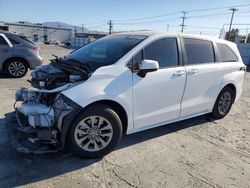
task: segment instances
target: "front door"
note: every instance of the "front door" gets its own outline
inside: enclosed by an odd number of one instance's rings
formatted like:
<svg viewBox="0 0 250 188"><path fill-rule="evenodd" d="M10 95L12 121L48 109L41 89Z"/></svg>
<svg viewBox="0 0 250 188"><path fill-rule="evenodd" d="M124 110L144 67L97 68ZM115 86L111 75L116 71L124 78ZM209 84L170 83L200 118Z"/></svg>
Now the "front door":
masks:
<svg viewBox="0 0 250 188"><path fill-rule="evenodd" d="M134 128L140 130L159 125L161 125L170 121L178 118L180 113L181 105L180 105L184 90L186 78L186 73L184 67L179 65L179 58L178 47L176 38L163 38L165 39L160 39L152 43L145 47L143 51L139 52L134 58L134 65L143 59L147 59L154 60L158 61L160 69L154 72L149 73L143 78L137 75L137 73L133 73L133 95L134 117Z"/></svg>

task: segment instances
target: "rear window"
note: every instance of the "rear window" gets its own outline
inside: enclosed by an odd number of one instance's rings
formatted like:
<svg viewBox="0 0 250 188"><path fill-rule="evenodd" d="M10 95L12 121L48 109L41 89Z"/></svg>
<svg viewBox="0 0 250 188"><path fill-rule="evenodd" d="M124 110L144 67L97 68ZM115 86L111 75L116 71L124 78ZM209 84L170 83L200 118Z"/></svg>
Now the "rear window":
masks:
<svg viewBox="0 0 250 188"><path fill-rule="evenodd" d="M35 43L30 40L25 36L23 36L19 35L19 37L23 40L32 44L33 45L37 45Z"/></svg>
<svg viewBox="0 0 250 188"><path fill-rule="evenodd" d="M216 45L218 50L219 60L221 62L234 62L238 61L238 59L234 52L233 52L231 48L224 44L218 43Z"/></svg>
<svg viewBox="0 0 250 188"><path fill-rule="evenodd" d="M213 45L211 41L196 39L183 38L186 53L187 61L186 59L186 64L190 65L191 64L197 64L210 63L215 62L215 58L214 54Z"/></svg>
<svg viewBox="0 0 250 188"><path fill-rule="evenodd" d="M5 39L1 36L0 37L0 45L8 45L8 44Z"/></svg>

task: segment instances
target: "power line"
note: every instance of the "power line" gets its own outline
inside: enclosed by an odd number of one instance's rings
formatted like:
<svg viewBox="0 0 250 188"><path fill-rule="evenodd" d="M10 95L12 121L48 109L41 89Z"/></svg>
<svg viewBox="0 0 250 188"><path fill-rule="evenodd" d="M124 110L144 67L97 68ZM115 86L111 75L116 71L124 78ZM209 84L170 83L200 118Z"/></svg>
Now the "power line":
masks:
<svg viewBox="0 0 250 188"><path fill-rule="evenodd" d="M179 17L173 17L171 18L167 18L166 20L166 18L158 20L145 21L141 22L124 22L126 23L121 22L117 22L114 24L123 25L135 25L142 24L151 23L155 23L165 21L177 19L179 19Z"/></svg>
<svg viewBox="0 0 250 188"><path fill-rule="evenodd" d="M241 4L241 5L227 6L214 8L200 9L189 10L188 12L192 12L205 11L215 10L226 9L233 7L239 7L250 6L250 4Z"/></svg>
<svg viewBox="0 0 250 188"><path fill-rule="evenodd" d="M212 29L222 29L219 27L211 27L201 26L187 25L186 26L193 28L191 27L196 28Z"/></svg>
<svg viewBox="0 0 250 188"><path fill-rule="evenodd" d="M115 20L114 21L122 22L123 21L132 21L145 20L158 18L167 16L179 14L179 10L178 12L175 12L163 14L154 16L147 17L143 17L139 18L129 19Z"/></svg>
<svg viewBox="0 0 250 188"><path fill-rule="evenodd" d="M117 20L113 20L116 21L120 22L125 21L133 21L144 20L148 20L162 17L166 17L167 16L179 14L181 12L174 12L170 13L164 14L148 17L143 17L131 19ZM212 8L202 9L198 9L188 10L184 11L189 13L192 12L210 11L214 10L227 9L232 7L232 6L225 6L221 7ZM233 7L241 7L250 6L250 4L243 4L239 5L234 5Z"/></svg>
<svg viewBox="0 0 250 188"><path fill-rule="evenodd" d="M176 15L180 13L179 11L177 12L168 13L164 14L158 15L148 17L144 17L129 19L113 20L116 22L130 21L134 22L132 21L145 20L150 20L158 18L165 17L173 15ZM227 9L233 7L243 7L250 6L250 4L240 4L242 5L227 6L211 8L201 9L186 10L185 12L191 13L192 12L210 11L214 10ZM97 25L106 23L106 21L102 20L104 21L99 21L90 23L86 23L84 24L85 26L88 25L86 26L93 25ZM194 17L193 15L192 17Z"/></svg>
<svg viewBox="0 0 250 188"><path fill-rule="evenodd" d="M103 24L93 26L87 27L88 29L99 28L107 25L107 23Z"/></svg>

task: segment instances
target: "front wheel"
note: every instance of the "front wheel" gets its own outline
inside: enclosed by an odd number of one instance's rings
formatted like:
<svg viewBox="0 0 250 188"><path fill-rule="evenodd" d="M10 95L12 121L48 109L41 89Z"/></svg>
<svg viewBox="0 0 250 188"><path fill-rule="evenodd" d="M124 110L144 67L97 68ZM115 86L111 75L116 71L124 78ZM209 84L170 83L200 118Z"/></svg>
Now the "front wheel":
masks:
<svg viewBox="0 0 250 188"><path fill-rule="evenodd" d="M119 142L121 138L122 134L122 124L120 119L118 115L109 107L105 105L101 104L97 104L89 107L84 112L79 115L73 123L69 131L68 138L68 146L73 152L75 154L81 157L88 158L94 158L101 157L111 152L116 146Z"/></svg>
<svg viewBox="0 0 250 188"><path fill-rule="evenodd" d="M218 97L213 108L212 115L219 119L224 118L229 112L234 101L235 93L232 88L228 87L225 87L221 92Z"/></svg>

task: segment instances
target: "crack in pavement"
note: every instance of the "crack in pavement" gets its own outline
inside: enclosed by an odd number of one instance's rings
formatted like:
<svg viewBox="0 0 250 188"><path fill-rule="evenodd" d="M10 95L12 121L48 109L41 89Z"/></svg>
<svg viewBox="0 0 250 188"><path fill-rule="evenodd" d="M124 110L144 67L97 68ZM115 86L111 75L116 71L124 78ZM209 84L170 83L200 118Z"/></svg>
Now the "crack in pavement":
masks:
<svg viewBox="0 0 250 188"><path fill-rule="evenodd" d="M231 148L229 148L223 145L215 143L211 141L206 138L203 137L195 132L190 130L189 132L202 140L206 141L212 145L227 152L228 152L241 155L247 158L250 158L250 154L248 153L243 152L241 151L237 151Z"/></svg>
<svg viewBox="0 0 250 188"><path fill-rule="evenodd" d="M125 179L121 177L121 176L116 173L114 169L109 169L108 171L112 173L120 180L128 185L128 186L138 188L136 187L138 186L134 185Z"/></svg>
<svg viewBox="0 0 250 188"><path fill-rule="evenodd" d="M202 181L201 182L206 184L210 186L211 187L216 188L217 187L221 187L217 185L215 186L210 182L208 182L208 180L202 176L201 177L203 178L196 177L199 175L196 175L196 176L189 172L188 173L193 179L197 179L198 181Z"/></svg>

